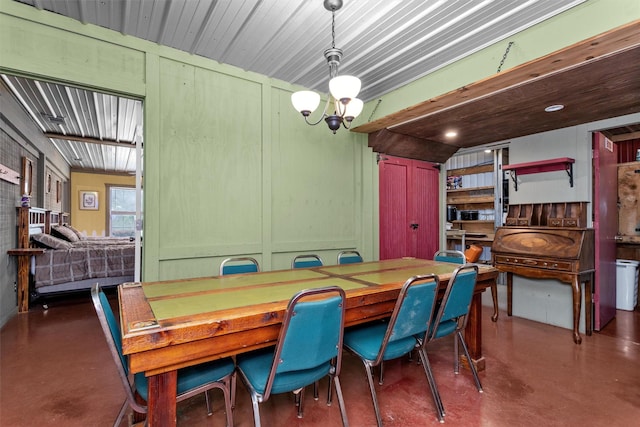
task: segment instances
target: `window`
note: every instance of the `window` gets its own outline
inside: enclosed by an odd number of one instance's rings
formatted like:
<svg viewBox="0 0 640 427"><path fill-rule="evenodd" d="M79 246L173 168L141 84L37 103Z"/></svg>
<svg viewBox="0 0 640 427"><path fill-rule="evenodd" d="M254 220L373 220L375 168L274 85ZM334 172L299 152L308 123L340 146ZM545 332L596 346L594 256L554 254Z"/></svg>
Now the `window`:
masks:
<svg viewBox="0 0 640 427"><path fill-rule="evenodd" d="M109 189L109 212L108 216L109 226L109 235L113 237L135 237L135 222L136 192L135 188L129 187L119 187L111 186Z"/></svg>

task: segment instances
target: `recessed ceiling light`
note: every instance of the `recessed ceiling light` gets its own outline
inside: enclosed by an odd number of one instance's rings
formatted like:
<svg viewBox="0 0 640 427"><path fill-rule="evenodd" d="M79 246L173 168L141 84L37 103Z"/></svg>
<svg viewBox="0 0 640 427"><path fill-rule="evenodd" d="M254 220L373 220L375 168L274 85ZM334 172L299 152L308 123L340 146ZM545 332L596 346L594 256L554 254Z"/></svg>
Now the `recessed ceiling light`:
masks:
<svg viewBox="0 0 640 427"><path fill-rule="evenodd" d="M457 136L457 132L455 131L448 131L445 133L445 137L449 138L453 138L453 137Z"/></svg>
<svg viewBox="0 0 640 427"><path fill-rule="evenodd" d="M491 153L492 150L488 149L485 149L484 152L487 153Z"/></svg>
<svg viewBox="0 0 640 427"><path fill-rule="evenodd" d="M553 112L561 110L564 108L564 105L560 104L554 104L556 105L551 105L546 107L545 110L545 112Z"/></svg>

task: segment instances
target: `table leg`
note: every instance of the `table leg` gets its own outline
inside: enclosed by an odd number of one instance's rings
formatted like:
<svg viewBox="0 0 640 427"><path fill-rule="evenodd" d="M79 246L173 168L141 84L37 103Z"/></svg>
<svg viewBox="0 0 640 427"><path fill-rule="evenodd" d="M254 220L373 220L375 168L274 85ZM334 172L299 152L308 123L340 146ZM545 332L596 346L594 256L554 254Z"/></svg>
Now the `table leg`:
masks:
<svg viewBox="0 0 640 427"><path fill-rule="evenodd" d="M508 316L512 316L512 300L513 278L513 273L509 272L506 273L507 281L507 312Z"/></svg>
<svg viewBox="0 0 640 427"><path fill-rule="evenodd" d="M494 313L491 318L492 321L495 322L498 320L499 312L498 305L497 284L496 282L493 282L491 286L491 291L492 299L493 303Z"/></svg>
<svg viewBox="0 0 640 427"><path fill-rule="evenodd" d="M177 422L176 407L177 375L177 371L171 371L148 377L148 402L147 425L150 427L175 427Z"/></svg>
<svg viewBox="0 0 640 427"><path fill-rule="evenodd" d="M581 301L582 297L581 292L581 285L579 275L574 275L572 282L573 313L573 339L576 344L581 344L581 339L579 331L579 324L581 305Z"/></svg>
<svg viewBox="0 0 640 427"><path fill-rule="evenodd" d="M18 274L17 283L18 313L25 313L29 311L29 278L30 256L19 255L17 261L17 276Z"/></svg>
<svg viewBox="0 0 640 427"><path fill-rule="evenodd" d="M465 338L472 361L475 365L478 371L485 370L485 360L482 354L482 294L479 292L474 293L469 311L469 315L465 331Z"/></svg>

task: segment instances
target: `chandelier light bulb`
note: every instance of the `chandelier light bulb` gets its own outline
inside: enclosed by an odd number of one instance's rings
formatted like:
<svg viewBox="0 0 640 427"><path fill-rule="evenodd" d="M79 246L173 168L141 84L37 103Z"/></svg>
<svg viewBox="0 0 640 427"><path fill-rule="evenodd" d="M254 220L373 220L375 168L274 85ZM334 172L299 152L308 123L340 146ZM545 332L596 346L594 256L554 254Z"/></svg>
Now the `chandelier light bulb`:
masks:
<svg viewBox="0 0 640 427"><path fill-rule="evenodd" d="M306 117L316 110L320 102L320 95L312 91L299 91L291 94L291 101L295 109Z"/></svg>
<svg viewBox="0 0 640 427"><path fill-rule="evenodd" d="M346 121L350 122L354 119L359 116L363 109L363 101L358 98L352 98L344 107L344 112L343 116Z"/></svg>
<svg viewBox="0 0 640 427"><path fill-rule="evenodd" d="M340 75L342 76L337 76L331 79L329 83L330 94L337 100L341 101L346 99L348 100L356 98L361 88L361 81L357 77L346 75Z"/></svg>

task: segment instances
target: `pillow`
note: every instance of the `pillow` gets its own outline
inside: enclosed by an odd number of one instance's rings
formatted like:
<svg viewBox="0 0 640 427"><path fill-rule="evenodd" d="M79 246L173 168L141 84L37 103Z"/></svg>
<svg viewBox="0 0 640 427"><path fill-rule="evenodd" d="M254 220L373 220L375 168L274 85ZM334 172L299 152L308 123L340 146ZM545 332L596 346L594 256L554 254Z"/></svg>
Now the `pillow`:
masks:
<svg viewBox="0 0 640 427"><path fill-rule="evenodd" d="M74 246L71 243L53 236L43 233L31 235L31 239L36 242L40 246L47 248L56 249L70 249Z"/></svg>
<svg viewBox="0 0 640 427"><path fill-rule="evenodd" d="M67 224L63 226L66 228L67 228L73 232L79 239L79 240L83 240L87 237L84 234L77 229L73 227L70 225Z"/></svg>
<svg viewBox="0 0 640 427"><path fill-rule="evenodd" d="M56 225L51 227L53 236L62 238L70 242L77 242L81 239L71 230L64 226L60 226Z"/></svg>

